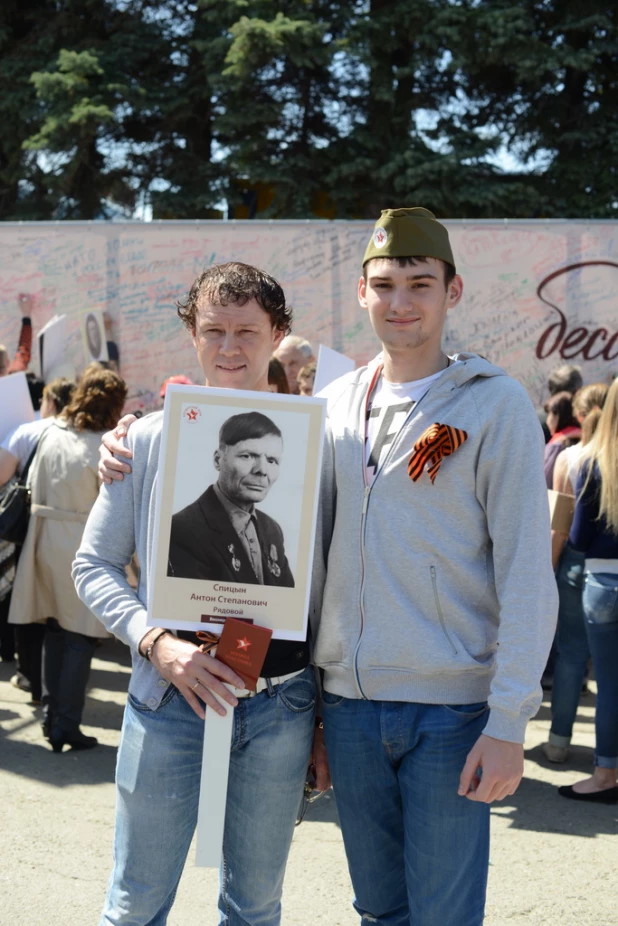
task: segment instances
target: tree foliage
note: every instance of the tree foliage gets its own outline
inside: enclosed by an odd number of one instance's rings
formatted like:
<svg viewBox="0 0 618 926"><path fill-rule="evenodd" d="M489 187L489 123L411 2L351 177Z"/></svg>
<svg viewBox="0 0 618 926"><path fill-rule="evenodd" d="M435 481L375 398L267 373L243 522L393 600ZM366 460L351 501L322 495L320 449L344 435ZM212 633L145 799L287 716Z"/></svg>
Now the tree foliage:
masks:
<svg viewBox="0 0 618 926"><path fill-rule="evenodd" d="M618 4L605 0L279 0L135 0L4 0L0 10L0 74L4 90L0 103L0 219L95 218L134 213L136 206L148 204L159 218L206 218L226 199L234 215L372 217L385 206L423 202L442 216L489 217L614 217L618 210L618 185L614 154L618 137Z"/></svg>

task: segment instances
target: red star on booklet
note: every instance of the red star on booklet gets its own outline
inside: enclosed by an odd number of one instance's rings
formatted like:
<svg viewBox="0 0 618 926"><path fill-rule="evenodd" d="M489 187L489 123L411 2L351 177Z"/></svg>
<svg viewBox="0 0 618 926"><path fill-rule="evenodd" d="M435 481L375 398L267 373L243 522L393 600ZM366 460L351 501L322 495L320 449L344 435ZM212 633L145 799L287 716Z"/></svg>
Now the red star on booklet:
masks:
<svg viewBox="0 0 618 926"><path fill-rule="evenodd" d="M237 641L237 649L245 650L249 648L252 644L251 641L247 640L246 637L245 638L239 639Z"/></svg>
<svg viewBox="0 0 618 926"><path fill-rule="evenodd" d="M189 409L187 412L187 418L192 421L197 419L197 411L194 409Z"/></svg>

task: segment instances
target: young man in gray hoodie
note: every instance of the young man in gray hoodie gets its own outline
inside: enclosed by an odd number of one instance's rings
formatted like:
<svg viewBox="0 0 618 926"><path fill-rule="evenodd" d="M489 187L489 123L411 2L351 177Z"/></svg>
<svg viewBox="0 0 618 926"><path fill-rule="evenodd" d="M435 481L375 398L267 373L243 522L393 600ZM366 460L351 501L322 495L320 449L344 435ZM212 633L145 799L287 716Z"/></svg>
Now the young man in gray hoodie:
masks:
<svg viewBox="0 0 618 926"><path fill-rule="evenodd" d="M463 295L446 229L425 208L385 210L376 225L365 254L358 295L384 350L373 362L329 386L327 443L322 481L321 542L315 564L314 660L323 672L323 721L328 757L358 910L363 926L478 926L483 920L488 863L490 803L514 793L523 774L523 732L541 702L540 679L554 631L558 600L551 563L548 506L542 466L543 440L534 408L523 388L486 360L467 352L448 357L440 345L447 314Z"/></svg>

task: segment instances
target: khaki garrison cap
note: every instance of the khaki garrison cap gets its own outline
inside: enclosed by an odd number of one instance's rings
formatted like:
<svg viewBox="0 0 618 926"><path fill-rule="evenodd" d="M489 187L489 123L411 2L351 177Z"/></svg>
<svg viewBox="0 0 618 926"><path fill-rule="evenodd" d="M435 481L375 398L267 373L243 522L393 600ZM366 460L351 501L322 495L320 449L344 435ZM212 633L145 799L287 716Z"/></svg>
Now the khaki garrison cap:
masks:
<svg viewBox="0 0 618 926"><path fill-rule="evenodd" d="M446 228L437 220L432 212L421 207L387 209L382 211L364 255L363 266L370 260L375 258L428 257L440 259L455 267L455 263Z"/></svg>

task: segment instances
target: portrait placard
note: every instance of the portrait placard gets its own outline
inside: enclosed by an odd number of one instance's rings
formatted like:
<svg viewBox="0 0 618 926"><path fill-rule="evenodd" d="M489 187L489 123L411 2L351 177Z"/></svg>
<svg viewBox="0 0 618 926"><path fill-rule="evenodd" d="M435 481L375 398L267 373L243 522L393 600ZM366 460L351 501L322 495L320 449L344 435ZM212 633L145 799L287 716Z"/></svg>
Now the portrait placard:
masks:
<svg viewBox="0 0 618 926"><path fill-rule="evenodd" d="M109 358L108 353L106 335L104 322L102 312L94 310L83 312L81 319L81 326L86 364L95 361L107 362Z"/></svg>
<svg viewBox="0 0 618 926"><path fill-rule="evenodd" d="M274 639L305 640L324 433L325 409L324 399L170 384L166 392L160 454L153 559L150 574L148 625L220 633L227 616L271 629Z"/></svg>

